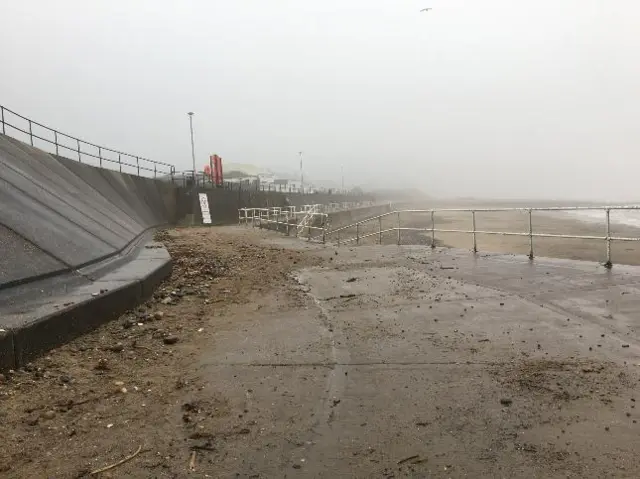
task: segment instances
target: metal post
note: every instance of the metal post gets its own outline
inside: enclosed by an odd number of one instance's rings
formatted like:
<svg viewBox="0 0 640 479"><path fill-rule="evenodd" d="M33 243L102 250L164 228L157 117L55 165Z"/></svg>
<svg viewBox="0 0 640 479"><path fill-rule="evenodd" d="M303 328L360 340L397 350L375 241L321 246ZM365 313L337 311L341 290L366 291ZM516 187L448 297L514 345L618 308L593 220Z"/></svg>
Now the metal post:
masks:
<svg viewBox="0 0 640 479"><path fill-rule="evenodd" d="M34 146L32 130L32 124L31 120L28 120L29 127L29 131L30 139L31 146Z"/></svg>
<svg viewBox="0 0 640 479"><path fill-rule="evenodd" d="M356 223L356 244L359 245L359 224L361 223Z"/></svg>
<svg viewBox="0 0 640 479"><path fill-rule="evenodd" d="M140 176L140 172L139 157L136 156L137 172L137 176Z"/></svg>
<svg viewBox="0 0 640 479"><path fill-rule="evenodd" d="M194 184L195 182L196 167L195 152L194 143L193 118L194 112L188 112L190 125L191 144L192 156L193 171L194 179Z"/></svg>
<svg viewBox="0 0 640 479"><path fill-rule="evenodd" d="M477 248L476 229L476 218L475 211L472 211L472 219L473 239L473 253L477 253Z"/></svg>
<svg viewBox="0 0 640 479"><path fill-rule="evenodd" d="M304 179L303 168L302 151L299 152L300 165L300 169L301 187L300 185L301 194L304 194Z"/></svg>
<svg viewBox="0 0 640 479"><path fill-rule="evenodd" d="M99 159L100 167L102 167L102 160L101 151L101 147L98 147Z"/></svg>
<svg viewBox="0 0 640 479"><path fill-rule="evenodd" d="M118 157L119 169L120 173L122 172L122 168L121 155L122 154L118 153Z"/></svg>
<svg viewBox="0 0 640 479"><path fill-rule="evenodd" d="M611 257L611 245L610 222L610 209L606 208L606 240L607 260L604 266L610 270L612 266Z"/></svg>
<svg viewBox="0 0 640 479"><path fill-rule="evenodd" d="M4 107L0 106L0 117L2 124L2 133L5 134L6 134L5 123L4 111Z"/></svg>
<svg viewBox="0 0 640 479"><path fill-rule="evenodd" d="M401 239L400 220L400 213L398 210L397 217L397 245L400 245L401 243Z"/></svg>
<svg viewBox="0 0 640 479"><path fill-rule="evenodd" d="M77 147L79 162L81 162L81 153L80 142L78 138L77 141Z"/></svg>
<svg viewBox="0 0 640 479"><path fill-rule="evenodd" d="M528 210L529 222L529 241L530 247L529 260L533 260L534 256L533 243L533 237L532 216L532 210L530 209Z"/></svg>
<svg viewBox="0 0 640 479"><path fill-rule="evenodd" d="M158 164L154 163L154 178L158 177L157 176L157 165Z"/></svg>
<svg viewBox="0 0 640 479"><path fill-rule="evenodd" d="M58 132L54 130L54 142L56 150L56 155L59 155L58 135L57 133Z"/></svg>
<svg viewBox="0 0 640 479"><path fill-rule="evenodd" d="M431 240L432 238L431 244L431 248L434 249L435 247L435 214L434 210L431 210L431 221L432 225L431 230Z"/></svg>
<svg viewBox="0 0 640 479"><path fill-rule="evenodd" d="M327 216L326 214L323 218L323 222L322 239L322 243L325 244L326 242L326 228L327 220Z"/></svg>
<svg viewBox="0 0 640 479"><path fill-rule="evenodd" d="M382 217L377 218L379 219L379 243L381 246L382 242Z"/></svg>

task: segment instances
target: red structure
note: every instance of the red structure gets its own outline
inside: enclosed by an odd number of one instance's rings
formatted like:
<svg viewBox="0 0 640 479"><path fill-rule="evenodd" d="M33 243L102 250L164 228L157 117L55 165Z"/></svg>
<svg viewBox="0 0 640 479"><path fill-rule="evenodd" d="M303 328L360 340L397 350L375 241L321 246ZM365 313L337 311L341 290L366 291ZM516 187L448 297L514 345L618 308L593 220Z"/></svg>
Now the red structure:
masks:
<svg viewBox="0 0 640 479"><path fill-rule="evenodd" d="M222 160L219 156L214 154L210 156L210 169L213 181L217 186L223 186L223 175Z"/></svg>
<svg viewBox="0 0 640 479"><path fill-rule="evenodd" d="M210 164L204 167L204 174L212 179L212 182L217 186L223 186L223 177L222 158L215 154L210 156Z"/></svg>

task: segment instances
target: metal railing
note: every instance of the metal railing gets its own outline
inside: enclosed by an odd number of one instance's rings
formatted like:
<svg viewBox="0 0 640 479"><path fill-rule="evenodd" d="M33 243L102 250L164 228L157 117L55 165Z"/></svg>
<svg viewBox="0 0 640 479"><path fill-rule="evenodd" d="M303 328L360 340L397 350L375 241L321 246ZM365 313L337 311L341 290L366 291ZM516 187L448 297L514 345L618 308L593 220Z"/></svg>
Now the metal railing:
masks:
<svg viewBox="0 0 640 479"><path fill-rule="evenodd" d="M271 228L289 235L294 232L296 237L304 237L305 229L307 233L306 237L308 241L316 240L324 243L328 224L328 214L320 212L313 211L312 207L319 205L306 205L298 212L294 206L284 208L280 207L262 208L243 208L239 210L239 224L249 225L260 228ZM320 232L316 237L312 236L312 232ZM301 229L300 225L304 219L305 224Z"/></svg>
<svg viewBox="0 0 640 479"><path fill-rule="evenodd" d="M612 267L611 248L611 243L615 241L626 242L640 241L640 237L623 237L611 235L611 211L626 210L640 210L640 206L632 205L628 206L603 206L593 207L589 206L563 207L502 208L488 208L462 209L458 208L444 209L419 209L397 210L372 217L324 233L324 241L336 236L338 245L352 243L360 244L361 240L374 236L378 236L378 243L382 244L382 235L389 232L397 232L397 244L401 245L401 233L405 231L428 232L431 237L431 247L436 248L436 233L455 233L470 234L472 238L472 249L474 253L478 252L477 235L519 236L528 238L529 246L529 259L534 259L534 238L556 238L594 240L600 240L604 242L606 250L606 260L603 265L608 268ZM605 215L605 236L560 234L539 232L534 232L532 217L534 212L562 212L565 211L602 211ZM522 212L528 215L528 230L523 232L492 231L480 230L476 229L476 214L490 212ZM470 213L471 229L454 229L436 228L436 213ZM423 213L429 215L430 226L426 228L403 227L401 217L402 213L407 214ZM361 234L361 226L376 221L378 227L377 231ZM395 226L383 230L382 223L382 218L395 216ZM356 236L341 240L340 234L355 227L356 231Z"/></svg>
<svg viewBox="0 0 640 479"><path fill-rule="evenodd" d="M303 233L306 227L313 224L313 223L316 218L316 214L320 213L320 209L322 205L316 204L309 207L305 207L306 213L298 223L297 227L298 231L297 236Z"/></svg>
<svg viewBox="0 0 640 479"><path fill-rule="evenodd" d="M60 156L61 151L71 152L81 164L84 158L93 158L97 160L98 166L113 165L122 173L124 166L126 174L135 171L138 177L145 173L153 173L153 177L170 175L172 179L176 168L170 164L157 161L91 143L61 132L34 121L0 105L0 125L2 134L22 141L21 135L16 136L16 131L27 136L31 146L36 146L33 140L39 140L49 146L50 152Z"/></svg>

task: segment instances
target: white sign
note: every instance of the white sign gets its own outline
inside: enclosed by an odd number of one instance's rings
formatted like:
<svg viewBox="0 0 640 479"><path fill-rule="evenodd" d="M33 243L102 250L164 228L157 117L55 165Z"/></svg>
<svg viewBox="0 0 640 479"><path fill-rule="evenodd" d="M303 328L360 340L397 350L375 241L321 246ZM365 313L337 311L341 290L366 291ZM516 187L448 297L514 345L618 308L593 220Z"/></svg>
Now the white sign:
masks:
<svg viewBox="0 0 640 479"><path fill-rule="evenodd" d="M199 193L200 207L202 215L203 224L212 224L210 213L207 194L203 193Z"/></svg>

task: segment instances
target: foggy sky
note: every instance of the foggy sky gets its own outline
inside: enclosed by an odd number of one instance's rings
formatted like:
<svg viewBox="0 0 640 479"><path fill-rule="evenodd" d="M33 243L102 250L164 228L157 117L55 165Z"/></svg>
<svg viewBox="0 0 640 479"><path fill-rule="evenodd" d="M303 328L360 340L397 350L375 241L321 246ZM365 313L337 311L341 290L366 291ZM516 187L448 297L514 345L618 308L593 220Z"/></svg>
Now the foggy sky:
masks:
<svg viewBox="0 0 640 479"><path fill-rule="evenodd" d="M297 171L299 150L303 150L306 177L340 180L340 166L344 164L347 184L368 186L413 186L433 195L640 201L640 137L637 133L640 113L640 34L640 2L629 0L481 0L181 0L0 0L0 103L37 120L91 141L178 165L178 169L190 169L191 159L187 111L194 111L198 165L203 165L214 151L229 161ZM434 7L428 14L418 12L423 7Z"/></svg>

